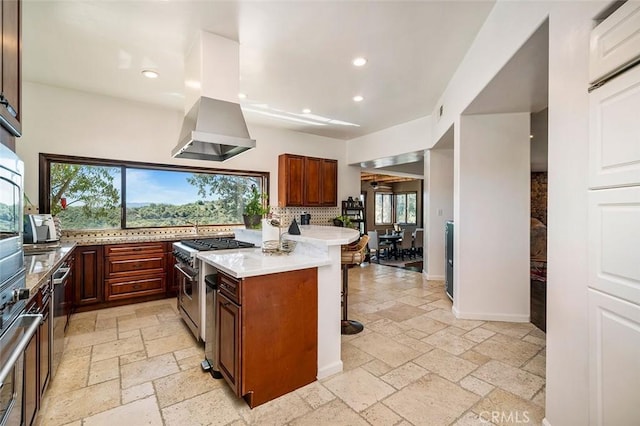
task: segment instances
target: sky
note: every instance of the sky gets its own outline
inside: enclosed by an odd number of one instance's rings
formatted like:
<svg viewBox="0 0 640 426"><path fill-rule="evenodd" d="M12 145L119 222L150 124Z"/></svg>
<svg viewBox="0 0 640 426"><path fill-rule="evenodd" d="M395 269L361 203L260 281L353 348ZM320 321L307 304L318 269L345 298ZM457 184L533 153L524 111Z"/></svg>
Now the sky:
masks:
<svg viewBox="0 0 640 426"><path fill-rule="evenodd" d="M197 192L197 188L189 184L186 179L193 174L188 172L184 172L142 169L135 169L127 168L127 203L163 203L177 205L186 204L201 199Z"/></svg>

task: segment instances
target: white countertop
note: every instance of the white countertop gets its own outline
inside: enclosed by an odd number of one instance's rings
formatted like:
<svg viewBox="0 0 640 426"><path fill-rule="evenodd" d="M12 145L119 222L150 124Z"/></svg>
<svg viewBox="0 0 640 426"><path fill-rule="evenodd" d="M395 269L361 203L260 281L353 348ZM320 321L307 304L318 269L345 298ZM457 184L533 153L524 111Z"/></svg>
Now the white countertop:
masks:
<svg viewBox="0 0 640 426"><path fill-rule="evenodd" d="M313 225L299 225L301 235L296 235L286 234L286 239L302 242L306 242L328 246L345 245L357 240L360 236L359 231L354 229L341 227ZM259 245L262 237L262 231L258 230L248 230L238 229L236 232L236 238L240 240L247 241Z"/></svg>
<svg viewBox="0 0 640 426"><path fill-rule="evenodd" d="M234 277L241 278L256 276L329 265L331 260L327 257L319 257L293 253L286 255L264 255L259 247L253 249L245 249L201 252L197 254L197 258Z"/></svg>

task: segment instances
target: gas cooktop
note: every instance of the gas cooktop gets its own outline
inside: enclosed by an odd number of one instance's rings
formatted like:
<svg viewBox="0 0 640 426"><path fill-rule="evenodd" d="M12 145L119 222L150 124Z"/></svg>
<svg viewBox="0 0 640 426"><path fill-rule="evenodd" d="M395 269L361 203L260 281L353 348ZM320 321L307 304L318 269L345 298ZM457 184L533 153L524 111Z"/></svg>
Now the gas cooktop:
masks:
<svg viewBox="0 0 640 426"><path fill-rule="evenodd" d="M233 239L223 238L212 238L210 239L186 240L179 242L188 247L199 251L222 250L229 249L248 248L255 247L254 244Z"/></svg>

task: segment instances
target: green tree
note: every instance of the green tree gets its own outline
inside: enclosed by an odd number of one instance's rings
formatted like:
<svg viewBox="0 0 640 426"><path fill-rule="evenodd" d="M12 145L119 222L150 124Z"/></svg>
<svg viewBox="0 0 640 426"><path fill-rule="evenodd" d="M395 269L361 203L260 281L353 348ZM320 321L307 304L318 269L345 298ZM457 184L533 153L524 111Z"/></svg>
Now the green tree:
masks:
<svg viewBox="0 0 640 426"><path fill-rule="evenodd" d="M198 193L202 198L211 197L215 200L219 215L226 218L234 218L239 222L242 216L244 206L251 195L251 189L252 185L260 186L259 179L247 177L228 175L198 174L194 174L186 180L198 189Z"/></svg>
<svg viewBox="0 0 640 426"><path fill-rule="evenodd" d="M51 175L51 190L50 194L51 204L51 213L55 215L61 213L63 209L61 202L62 197L66 199L66 207L75 204L81 209L83 216L89 218L106 220L110 225L115 226L119 224L119 217L117 223L111 223L115 218L113 212L119 209L121 200L119 188L114 185L114 179L120 172L119 167L110 167L56 163L52 163L50 171Z"/></svg>

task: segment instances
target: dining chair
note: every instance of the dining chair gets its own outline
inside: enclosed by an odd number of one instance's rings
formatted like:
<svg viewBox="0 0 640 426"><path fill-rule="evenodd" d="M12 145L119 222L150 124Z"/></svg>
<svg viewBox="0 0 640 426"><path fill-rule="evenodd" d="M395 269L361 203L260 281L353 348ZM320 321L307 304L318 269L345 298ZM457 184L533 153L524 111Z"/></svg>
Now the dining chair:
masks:
<svg viewBox="0 0 640 426"><path fill-rule="evenodd" d="M424 235L424 231L422 228L418 228L415 232L414 243L414 247L416 254L422 256L423 254Z"/></svg>
<svg viewBox="0 0 640 426"><path fill-rule="evenodd" d="M367 233L369 236L369 241L370 259L373 260L375 252L375 259L377 263L380 263L380 258L386 257L388 256L389 244L381 242L378 236L378 232L376 230L372 230Z"/></svg>
<svg viewBox="0 0 640 426"><path fill-rule="evenodd" d="M410 258L414 253L413 246L413 241L409 232L407 231L401 231L401 238L399 249L402 260L404 261L405 255Z"/></svg>

